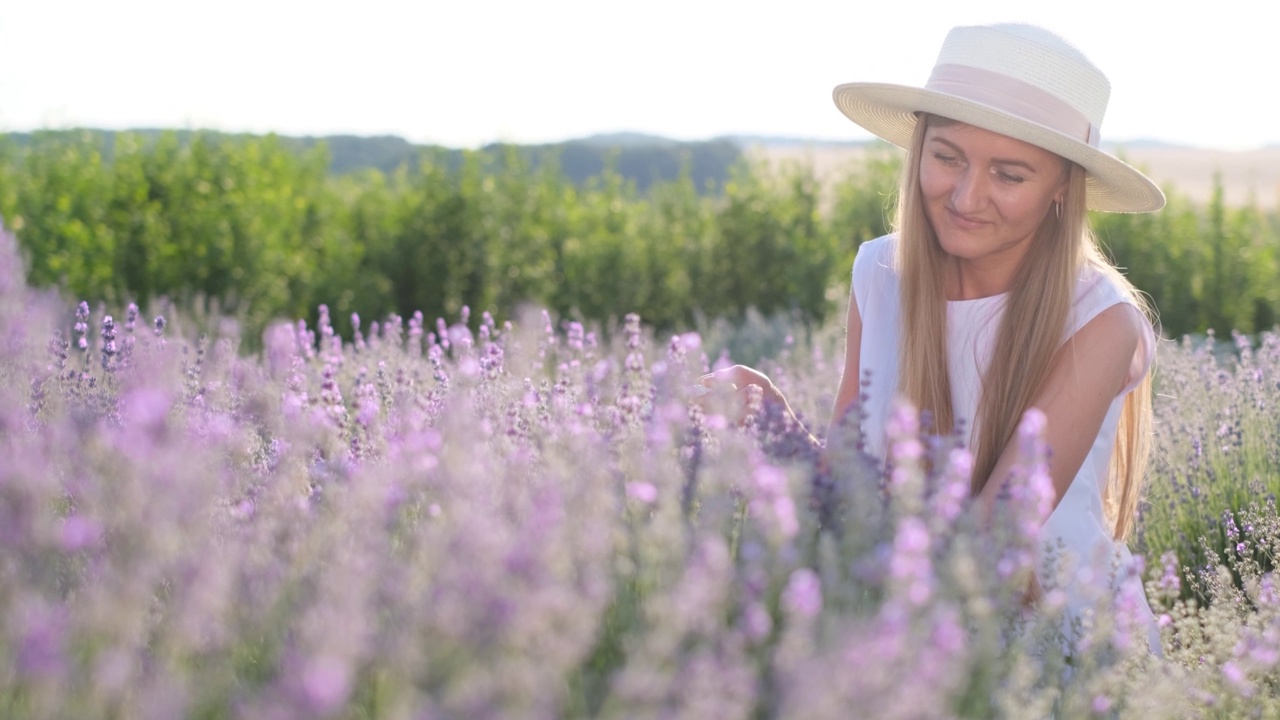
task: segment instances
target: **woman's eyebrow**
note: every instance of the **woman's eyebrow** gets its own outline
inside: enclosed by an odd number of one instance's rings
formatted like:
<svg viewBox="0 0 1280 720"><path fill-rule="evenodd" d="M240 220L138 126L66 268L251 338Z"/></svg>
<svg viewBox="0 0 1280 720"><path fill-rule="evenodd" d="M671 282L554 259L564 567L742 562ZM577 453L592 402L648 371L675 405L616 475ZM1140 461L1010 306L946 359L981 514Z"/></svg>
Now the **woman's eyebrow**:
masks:
<svg viewBox="0 0 1280 720"><path fill-rule="evenodd" d="M961 155L965 154L959 146L952 142L943 138L934 136L936 137L930 138L930 142L942 143L950 148L955 152Z"/></svg>
<svg viewBox="0 0 1280 720"><path fill-rule="evenodd" d="M1023 168L1033 173L1037 172L1036 168L1030 164L1022 160L1014 159L1009 159L993 158L991 163L1001 165L1009 165Z"/></svg>
<svg viewBox="0 0 1280 720"><path fill-rule="evenodd" d="M1034 166L1023 160L1012 158L993 158L990 163L994 164L1019 167L1036 174L1038 171ZM944 138L936 137L929 138L929 142L941 143L950 148L959 155L967 157L966 153L955 143Z"/></svg>

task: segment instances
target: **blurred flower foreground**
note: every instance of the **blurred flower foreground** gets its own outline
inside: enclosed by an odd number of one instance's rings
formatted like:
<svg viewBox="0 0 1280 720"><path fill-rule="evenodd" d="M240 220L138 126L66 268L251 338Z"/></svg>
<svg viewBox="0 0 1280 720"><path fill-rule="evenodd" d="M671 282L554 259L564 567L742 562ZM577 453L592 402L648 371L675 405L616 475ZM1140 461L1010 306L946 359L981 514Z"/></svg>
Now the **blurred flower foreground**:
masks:
<svg viewBox="0 0 1280 720"><path fill-rule="evenodd" d="M1113 596L1099 577L1097 614L1064 627L1062 589L1050 582L1032 611L1023 604L1044 500L1045 460L1033 414L1023 426L1023 466L995 520L982 523L967 503L966 453L920 435L917 418L905 407L894 420L892 467L882 473L862 458L856 433L834 429L821 465L796 429L758 407L741 424L713 397L691 404L691 386L709 364L698 335L653 339L633 315L605 343L579 325L540 318L499 326L487 315L428 324L419 316L360 324L351 343L335 336L324 312L318 327L281 323L266 330L260 357L243 357L234 327L201 339L165 319L63 305L26 287L12 236L2 235L0 253L0 716L16 718L463 718L650 717L678 718L1191 717L1276 716L1280 605L1270 570L1280 539L1273 500L1240 484L1241 511L1212 524L1226 545L1184 537L1191 507L1230 495L1212 489L1187 463L1222 472L1256 435L1254 413L1275 426L1279 353L1274 336L1230 369L1194 347L1169 347L1165 385L1202 393L1163 413L1212 431L1222 413L1236 413L1227 432L1162 436L1153 495L1142 520L1148 594L1160 620L1163 655L1149 655L1131 595ZM791 345L769 369L816 428L836 382L838 333L833 330L803 346Z"/></svg>

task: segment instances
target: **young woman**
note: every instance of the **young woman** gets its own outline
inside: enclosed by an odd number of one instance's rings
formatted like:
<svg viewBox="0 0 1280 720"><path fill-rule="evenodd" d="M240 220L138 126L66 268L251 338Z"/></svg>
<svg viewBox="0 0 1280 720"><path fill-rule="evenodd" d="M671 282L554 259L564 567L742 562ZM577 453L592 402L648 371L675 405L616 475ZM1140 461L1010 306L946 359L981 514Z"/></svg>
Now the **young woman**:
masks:
<svg viewBox="0 0 1280 720"><path fill-rule="evenodd" d="M1018 423L1030 407L1044 412L1055 505L1041 532L1046 546L1059 544L1078 569L1100 560L1129 559L1123 542L1131 528L1146 462L1151 420L1149 375L1156 340L1146 306L1134 288L1103 258L1089 230L1086 211L1143 212L1161 209L1165 197L1149 179L1099 148L1099 130L1110 91L1106 77L1075 48L1049 31L1023 24L956 28L947 36L932 75L923 88L856 82L835 87L835 104L852 121L907 151L894 234L862 244L855 261L847 322L846 357L833 415L841 419L860 399L863 439L872 454L885 457L885 428L895 396L929 412L935 434L960 433L973 453L972 496L989 505L1000 490L1016 456L1012 443ZM787 402L765 375L738 365L705 379L761 387L767 401Z"/></svg>

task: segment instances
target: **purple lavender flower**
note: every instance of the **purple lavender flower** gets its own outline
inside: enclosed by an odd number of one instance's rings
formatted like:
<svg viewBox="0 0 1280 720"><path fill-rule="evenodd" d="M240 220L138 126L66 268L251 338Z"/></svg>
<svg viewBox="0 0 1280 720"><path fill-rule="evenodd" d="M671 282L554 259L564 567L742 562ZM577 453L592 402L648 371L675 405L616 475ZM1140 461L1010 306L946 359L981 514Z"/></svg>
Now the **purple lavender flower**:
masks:
<svg viewBox="0 0 1280 720"><path fill-rule="evenodd" d="M252 498L245 498L231 507L230 513L232 517L238 520L249 520L254 516L256 509L256 504Z"/></svg>
<svg viewBox="0 0 1280 720"><path fill-rule="evenodd" d="M291 323L280 323L268 327L264 332L264 358L267 370L274 377L280 378L289 372L297 355L297 335Z"/></svg>
<svg viewBox="0 0 1280 720"><path fill-rule="evenodd" d="M100 541L103 530L101 524L85 516L76 514L68 517L61 524L58 534L58 539L62 549L68 552L76 552L97 545Z"/></svg>
<svg viewBox="0 0 1280 720"><path fill-rule="evenodd" d="M28 611L22 623L22 631L15 658L18 671L24 676L43 679L58 676L65 672L68 617L65 608L57 607L38 606Z"/></svg>
<svg viewBox="0 0 1280 720"><path fill-rule="evenodd" d="M1157 584L1160 589L1171 595L1175 596L1179 594L1181 590L1181 586L1177 553L1173 551L1168 551L1161 555L1161 560L1163 572L1161 577Z"/></svg>
<svg viewBox="0 0 1280 720"><path fill-rule="evenodd" d="M373 384L361 379L357 381L356 392L357 417L356 422L362 427L369 429L378 417L381 409L378 401L376 388ZM362 367L361 372L362 378L365 372Z"/></svg>
<svg viewBox="0 0 1280 720"><path fill-rule="evenodd" d="M450 349L450 339L447 325L443 318L437 317L436 322L437 340L446 352Z"/></svg>
<svg viewBox="0 0 1280 720"><path fill-rule="evenodd" d="M452 326L447 329L446 340L444 344L446 348L453 346L467 352L473 346L474 342L472 334L469 328L465 325L460 323Z"/></svg>
<svg viewBox="0 0 1280 720"><path fill-rule="evenodd" d="M87 352L89 345L87 338L89 327L88 321L90 312L88 303L82 300L77 307L75 318L74 330L77 336L76 345L83 352Z"/></svg>
<svg viewBox="0 0 1280 720"><path fill-rule="evenodd" d="M491 381L497 379L501 374L503 370L503 361L504 353L501 347L495 343L489 342L485 344L485 350L479 361L480 365L480 369L486 379Z"/></svg>
<svg viewBox="0 0 1280 720"><path fill-rule="evenodd" d="M1262 605L1272 607L1280 605L1280 593L1277 592L1273 572L1267 572L1260 578L1258 597L1258 602Z"/></svg>
<svg viewBox="0 0 1280 720"><path fill-rule="evenodd" d="M155 434L163 431L169 413L173 406L173 398L165 391L153 386L144 385L124 394L121 399L121 418L130 426Z"/></svg>
<svg viewBox="0 0 1280 720"><path fill-rule="evenodd" d="M931 598L933 590L933 579L932 562L929 555L931 543L928 529L923 520L915 516L906 516L899 522L893 542L893 553L889 562L890 576L899 582L904 589L906 597L913 605L922 606Z"/></svg>
<svg viewBox="0 0 1280 720"><path fill-rule="evenodd" d="M47 350L52 360L52 365L48 368L54 375L61 376L66 369L66 361L68 357L69 344L64 338L61 330L55 329L52 337L47 346Z"/></svg>
<svg viewBox="0 0 1280 720"><path fill-rule="evenodd" d="M320 397L321 402L325 410L325 414L339 427L346 426L347 413L344 401L336 379L337 369L335 364L327 363L323 370Z"/></svg>
<svg viewBox="0 0 1280 720"><path fill-rule="evenodd" d="M302 685L305 697L312 711L322 716L330 715L338 711L346 703L352 689L352 678L348 663L328 655L322 655L308 660L303 672Z"/></svg>
<svg viewBox="0 0 1280 720"><path fill-rule="evenodd" d="M625 490L628 497L644 504L651 504L655 502L657 498L657 488L652 483L640 481L627 482Z"/></svg>
<svg viewBox="0 0 1280 720"><path fill-rule="evenodd" d="M573 321L568 323L566 336L567 346L571 349L577 352L581 352L584 348L584 326L579 322Z"/></svg>
<svg viewBox="0 0 1280 720"><path fill-rule="evenodd" d="M105 315L102 321L102 325L101 336L102 340L101 353L101 363L104 371L110 372L115 369L112 361L117 353L116 337L117 339L116 325L111 315Z"/></svg>
<svg viewBox="0 0 1280 720"><path fill-rule="evenodd" d="M766 639L769 635L773 628L773 620L766 607L761 602L752 602L746 606L743 612L743 622L747 637L757 642Z"/></svg>
<svg viewBox="0 0 1280 720"><path fill-rule="evenodd" d="M353 330L353 342L357 352L363 352L367 347L364 337L361 332L361 320L359 315L353 312L350 317Z"/></svg>
<svg viewBox="0 0 1280 720"><path fill-rule="evenodd" d="M794 503L787 486L787 476L782 469L758 460L755 464L753 475L755 483L755 495L749 503L754 516L767 516L783 537L790 538L795 536L799 529L799 524Z"/></svg>
<svg viewBox="0 0 1280 720"><path fill-rule="evenodd" d="M958 612L955 607L948 604L939 604L935 606L932 618L932 627L930 637L930 645L948 655L954 656L962 653L967 644L968 633L963 626Z"/></svg>
<svg viewBox="0 0 1280 720"><path fill-rule="evenodd" d="M410 351L412 355L419 355L422 351L422 340L424 332L424 318L421 311L415 311L409 320L408 341Z"/></svg>
<svg viewBox="0 0 1280 720"><path fill-rule="evenodd" d="M1245 673L1238 663L1232 660L1229 660L1221 666L1221 672L1223 676L1238 692L1247 697L1252 694L1252 689Z"/></svg>
<svg viewBox="0 0 1280 720"><path fill-rule="evenodd" d="M970 493L970 478L972 471L972 456L966 448L954 448L948 455L948 460L942 475L940 485L933 498L933 515L941 520L944 524L949 525L957 519L967 503Z"/></svg>
<svg viewBox="0 0 1280 720"><path fill-rule="evenodd" d="M792 572L782 595L782 605L790 613L803 617L814 617L822 610L823 600L820 577L811 569L802 567Z"/></svg>

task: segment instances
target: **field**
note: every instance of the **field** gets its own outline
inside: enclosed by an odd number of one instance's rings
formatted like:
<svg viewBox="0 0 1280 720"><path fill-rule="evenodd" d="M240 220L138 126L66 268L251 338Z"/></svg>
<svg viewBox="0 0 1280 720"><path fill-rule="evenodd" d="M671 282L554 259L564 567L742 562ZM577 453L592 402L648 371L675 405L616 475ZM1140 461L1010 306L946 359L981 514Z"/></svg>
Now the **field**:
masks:
<svg viewBox="0 0 1280 720"><path fill-rule="evenodd" d="M1263 210L1280 208L1280 146L1248 151L1227 151L1138 144L1133 147L1114 148L1119 156L1142 170L1163 187L1172 186L1195 202L1206 204L1212 199L1214 174L1220 172L1224 189L1225 202L1234 207L1253 203ZM864 147L815 144L809 147L757 146L750 151L753 156L769 162L797 162L810 163L818 175L829 180L838 179L849 167L857 167L868 153Z"/></svg>
<svg viewBox="0 0 1280 720"><path fill-rule="evenodd" d="M1041 505L1035 492L1013 491L994 530L984 529L963 497L964 452L922 442L909 408L897 417L893 470L883 477L862 458L852 428L824 428L840 362L841 329L829 324L805 332L779 319L659 336L638 317L597 328L535 312L503 323L476 308L448 317L348 318L352 333L337 335L327 307L316 322L274 322L254 353L236 323L143 315L134 307L76 306L25 285L14 239L0 233L0 695L0 717L29 718L486 718L619 717L705 718L1280 717L1280 600L1272 571L1280 543L1275 494L1280 484L1280 338L1273 334L1162 345L1158 362L1156 459L1133 547L1148 559L1142 577L1160 624L1162 656L1147 654L1130 595L1111 596L1099 583L1072 589L1098 592L1094 621L1061 633L1061 585L1051 573L1034 613L1022 606ZM731 347L778 338L764 365L828 448L820 465L793 425L757 406L738 424L728 404L691 404L689 387ZM1045 451L1029 423L1020 438L1027 489L1043 470Z"/></svg>

